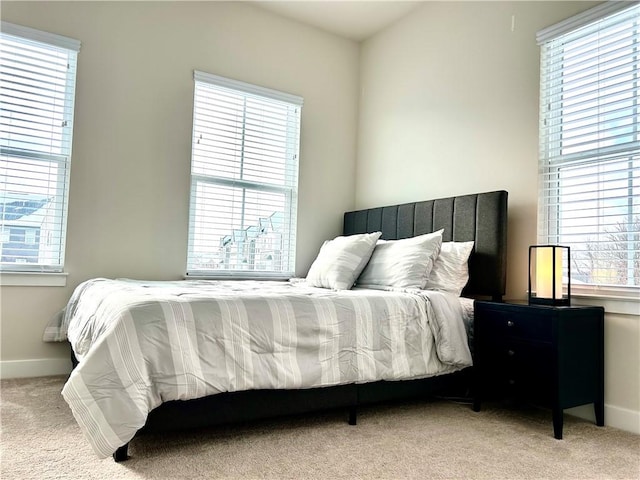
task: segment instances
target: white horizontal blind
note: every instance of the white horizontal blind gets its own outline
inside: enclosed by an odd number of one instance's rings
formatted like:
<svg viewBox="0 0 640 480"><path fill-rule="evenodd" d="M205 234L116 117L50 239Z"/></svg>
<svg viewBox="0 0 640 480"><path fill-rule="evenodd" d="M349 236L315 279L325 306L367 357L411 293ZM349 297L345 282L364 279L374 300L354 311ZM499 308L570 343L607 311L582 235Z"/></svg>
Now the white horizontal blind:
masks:
<svg viewBox="0 0 640 480"><path fill-rule="evenodd" d="M3 22L0 34L0 203L0 269L6 271L59 271L63 270L72 137L77 55L81 43L72 39Z"/></svg>
<svg viewBox="0 0 640 480"><path fill-rule="evenodd" d="M270 277L287 278L294 274L297 199L299 138L302 98L291 95L200 72L194 72L195 83L191 175L191 196L187 274L201 276Z"/></svg>
<svg viewBox="0 0 640 480"><path fill-rule="evenodd" d="M539 243L571 246L571 272L573 284L637 291L640 284L640 128L639 124L640 52L640 6L636 3L619 11L543 40L541 47L541 90L539 192Z"/></svg>

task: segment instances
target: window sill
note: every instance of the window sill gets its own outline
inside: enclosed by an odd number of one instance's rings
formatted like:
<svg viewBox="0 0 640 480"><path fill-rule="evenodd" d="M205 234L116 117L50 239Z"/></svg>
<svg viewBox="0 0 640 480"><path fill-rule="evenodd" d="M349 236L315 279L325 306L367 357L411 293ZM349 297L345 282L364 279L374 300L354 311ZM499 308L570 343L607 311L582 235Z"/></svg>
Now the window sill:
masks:
<svg viewBox="0 0 640 480"><path fill-rule="evenodd" d="M615 296L580 293L572 293L572 304L595 306L600 306L604 307L606 313L630 315L640 316L640 299L626 296Z"/></svg>
<svg viewBox="0 0 640 480"><path fill-rule="evenodd" d="M238 274L236 275L206 275L188 274L182 277L186 280L213 280L217 281L238 280L270 281L288 281L292 276L272 275L253 275L249 274L243 275Z"/></svg>
<svg viewBox="0 0 640 480"><path fill-rule="evenodd" d="M0 286L35 286L62 287L66 286L68 273L64 272L53 273L51 272L0 272Z"/></svg>
<svg viewBox="0 0 640 480"><path fill-rule="evenodd" d="M295 276L292 272L279 272L259 270L227 270L218 269L214 270L201 270L187 271L183 277L186 280L215 280L219 281L228 280L252 280L256 281L269 280L275 280L286 281Z"/></svg>

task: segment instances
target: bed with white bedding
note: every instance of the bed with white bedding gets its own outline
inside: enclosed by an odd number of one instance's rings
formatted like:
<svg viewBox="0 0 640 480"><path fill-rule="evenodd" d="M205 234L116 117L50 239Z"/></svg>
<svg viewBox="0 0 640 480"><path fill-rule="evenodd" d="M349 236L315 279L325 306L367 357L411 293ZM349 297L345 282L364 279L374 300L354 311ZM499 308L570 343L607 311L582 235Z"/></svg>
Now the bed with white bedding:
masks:
<svg viewBox="0 0 640 480"><path fill-rule="evenodd" d="M320 254L305 281L204 281L150 282L130 280L92 279L78 285L63 314L46 329L45 340L70 342L77 364L62 392L83 432L99 456L126 459L128 443L142 427L149 428L164 410L175 421L177 409L192 419L206 411L206 424L323 408L349 407L351 423L355 423L355 408L359 404L395 396L393 392L423 391L424 383L465 369L473 363L469 349L471 300L459 296L464 285L466 296L482 295L497 299L504 293L506 238L506 192L498 191L345 213L345 235L351 238L371 232L386 240L428 237L435 231L443 238L432 258L434 274L417 288L404 274L378 284L388 268L382 251L397 247L374 240L377 257L370 253L358 274L355 288L329 288L337 279L319 270ZM465 242L474 245L464 259L465 280L458 288L439 288L448 266L435 263L441 252L454 250ZM407 273L417 261L411 256ZM203 406L210 398L215 406Z"/></svg>
<svg viewBox="0 0 640 480"><path fill-rule="evenodd" d="M148 413L165 401L193 399L220 393L264 389L299 389L387 380L407 380L449 373L472 365L460 302L454 294L424 290L406 292L357 289L340 292L284 282L229 281L219 282L194 281L155 283L121 280L93 279L80 286L71 300L61 331L65 330L80 362L63 389L63 395L97 454L106 457L131 440L137 431L144 426Z"/></svg>

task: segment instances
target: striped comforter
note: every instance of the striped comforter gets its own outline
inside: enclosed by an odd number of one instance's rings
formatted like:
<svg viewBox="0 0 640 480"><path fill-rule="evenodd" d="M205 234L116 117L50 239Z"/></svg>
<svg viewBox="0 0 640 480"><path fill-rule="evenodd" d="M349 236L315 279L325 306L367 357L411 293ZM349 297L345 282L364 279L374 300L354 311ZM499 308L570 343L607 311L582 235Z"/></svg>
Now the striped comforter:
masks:
<svg viewBox="0 0 640 480"><path fill-rule="evenodd" d="M389 291L358 289L337 292L289 282L218 281L141 282L129 280L92 279L78 286L59 320L48 327L45 338L49 340L69 340L80 362L61 391L82 430L99 456L106 457L128 442L145 423L148 413L165 401L191 399L218 393L252 389L294 389L373 381L421 378L455 371L470 365L471 360L458 297L433 291Z"/></svg>

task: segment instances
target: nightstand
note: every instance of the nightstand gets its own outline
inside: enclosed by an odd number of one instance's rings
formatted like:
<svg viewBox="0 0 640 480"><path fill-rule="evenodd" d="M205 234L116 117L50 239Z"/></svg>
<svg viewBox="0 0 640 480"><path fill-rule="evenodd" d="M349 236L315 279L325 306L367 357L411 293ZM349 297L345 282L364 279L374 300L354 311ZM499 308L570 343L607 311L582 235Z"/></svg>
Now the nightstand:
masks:
<svg viewBox="0 0 640 480"><path fill-rule="evenodd" d="M593 403L597 425L604 426L604 309L600 307L557 307L511 303L500 303L476 301L474 320L474 393L473 410L480 411L482 401L488 398L514 398L552 409L554 437L561 440L563 425L563 409Z"/></svg>

